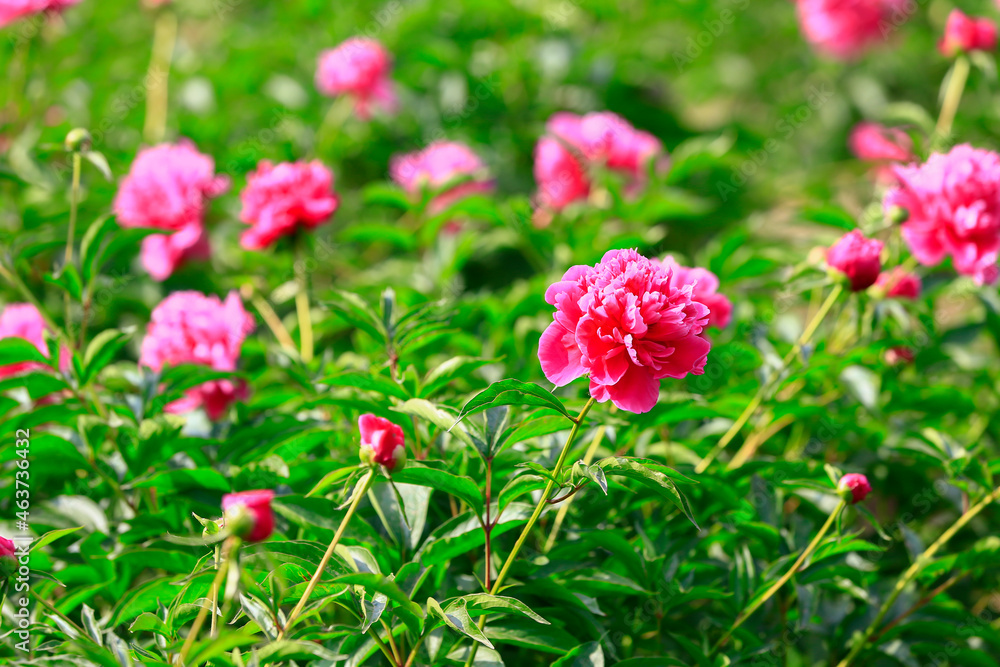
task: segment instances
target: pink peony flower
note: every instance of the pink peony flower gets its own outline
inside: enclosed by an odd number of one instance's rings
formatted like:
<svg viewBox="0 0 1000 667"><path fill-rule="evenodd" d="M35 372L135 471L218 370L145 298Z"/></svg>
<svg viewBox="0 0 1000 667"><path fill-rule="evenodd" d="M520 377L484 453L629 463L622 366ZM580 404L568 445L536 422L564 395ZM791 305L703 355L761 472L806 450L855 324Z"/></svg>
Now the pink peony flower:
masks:
<svg viewBox="0 0 1000 667"><path fill-rule="evenodd" d="M906 363L911 363L915 360L915 355L912 349L904 346L897 346L886 350L884 357L886 362L890 365L894 366Z"/></svg>
<svg viewBox="0 0 1000 667"><path fill-rule="evenodd" d="M848 140L849 148L858 159L869 161L909 162L915 158L912 149L912 141L908 134L897 128L890 128L873 122L859 122L852 130Z"/></svg>
<svg viewBox="0 0 1000 667"><path fill-rule="evenodd" d="M281 236L290 235L302 228L313 228L326 223L338 208L339 200L333 189L333 173L319 161L272 164L268 161L260 161L256 171L248 176L247 184L240 196L242 204L241 220L252 226L241 235L241 245L248 250L260 250L272 244Z"/></svg>
<svg viewBox="0 0 1000 667"><path fill-rule="evenodd" d="M79 3L82 0L0 0L0 28L8 25L25 16L42 12L56 12Z"/></svg>
<svg viewBox="0 0 1000 667"><path fill-rule="evenodd" d="M878 278L876 285L884 290L888 297L911 299L912 300L918 299L921 293L922 285L920 277L897 266L890 271L881 273Z"/></svg>
<svg viewBox="0 0 1000 667"><path fill-rule="evenodd" d="M797 0L798 15L801 28L807 40L823 54L840 60L852 60L858 58L870 47L884 40L888 35L887 28L897 26L907 15L907 0Z"/></svg>
<svg viewBox="0 0 1000 667"><path fill-rule="evenodd" d="M558 210L575 201L586 198L590 191L588 170L600 167L628 175L627 191L635 192L644 185L650 162L666 163L661 142L651 134L636 129L618 115L608 112L591 113L581 116L566 112L553 114L546 125L548 134L540 139L536 147L534 172L539 188L539 203L543 206Z"/></svg>
<svg viewBox="0 0 1000 667"><path fill-rule="evenodd" d="M236 534L248 542L259 542L268 538L273 533L274 519L271 504L274 494L269 490L253 490L223 495L222 507L226 516L227 524L231 526Z"/></svg>
<svg viewBox="0 0 1000 667"><path fill-rule="evenodd" d="M635 250L608 251L596 266L574 266L567 271L561 281L550 286L545 295L546 301L556 307L554 322L545 329L539 344L539 359L545 376L558 387L589 373L591 396L601 403L610 400L621 409L637 413L649 412L657 402L660 380L702 373L711 344L702 334L709 320L709 308L694 299L694 286L679 284L668 267L639 255Z"/></svg>
<svg viewBox="0 0 1000 667"><path fill-rule="evenodd" d="M179 265L190 259L208 259L209 247L204 228L204 217L208 199L218 196L229 188L229 177L214 175L214 162L210 156L199 153L190 141L182 141L177 144L162 144L140 151L120 187L114 201L114 210L121 227L157 228L174 232L168 235L152 235L142 240L141 261L154 279L163 280L170 276Z"/></svg>
<svg viewBox="0 0 1000 667"><path fill-rule="evenodd" d="M246 312L237 294L231 291L223 303L216 295L209 296L193 291L182 291L171 294L154 308L141 349L139 364L158 372L168 365L191 364L205 365L219 371L235 371L244 338L254 327L253 317ZM247 394L245 383L224 379L208 381L188 390L185 397L167 405L166 410L173 413L189 412L202 405L211 419L218 420L233 401L245 398Z"/></svg>
<svg viewBox="0 0 1000 667"><path fill-rule="evenodd" d="M441 141L432 143L423 150L395 157L390 161L390 177L412 195L419 195L425 187L437 193L429 204L429 212L433 215L444 210L454 203L468 196L492 191L493 183L487 176L485 163L470 149L462 143Z"/></svg>
<svg viewBox="0 0 1000 667"><path fill-rule="evenodd" d="M13 303L7 305L0 314L0 339L16 337L24 339L32 344L48 359L49 351L44 339L43 334L47 327L41 314L33 304L27 303ZM7 365L0 367L0 378L5 378L36 370L49 368L43 364L29 361ZM60 352L59 366L62 371L69 370L70 356L68 349L62 348Z"/></svg>
<svg viewBox="0 0 1000 667"><path fill-rule="evenodd" d="M406 461L406 451L403 431L399 426L388 420L372 414L364 414L359 419L359 428L361 436L360 459L368 465L378 464L383 466L390 471L404 465Z"/></svg>
<svg viewBox="0 0 1000 667"><path fill-rule="evenodd" d="M329 96L349 94L355 97L355 110L359 117L365 120L370 119L372 107L376 106L389 113L393 113L398 105L390 75L392 58L379 42L366 38L350 38L335 48L321 53L315 78L318 91Z"/></svg>
<svg viewBox="0 0 1000 667"><path fill-rule="evenodd" d="M958 9L953 9L947 19L944 35L938 44L939 52L948 57L952 57L962 52L981 51L994 51L997 44L997 28L995 23L989 19L969 17Z"/></svg>
<svg viewBox="0 0 1000 667"><path fill-rule="evenodd" d="M851 501L851 504L855 504L863 500L870 493L872 489L865 475L856 473L850 473L845 475L839 480L837 488L845 500Z"/></svg>
<svg viewBox="0 0 1000 667"><path fill-rule="evenodd" d="M884 246L881 241L866 238L860 230L855 229L845 235L827 250L826 259L828 265L846 275L849 279L852 291L858 291L866 289L876 282L881 270L881 261L880 256Z"/></svg>
<svg viewBox="0 0 1000 667"><path fill-rule="evenodd" d="M660 263L673 273L673 285L678 286L693 285L693 300L704 304L710 310L708 325L723 329L727 327L731 319L732 304L728 298L718 292L719 284L718 277L712 272L703 268L690 268L682 266L676 262L673 257L668 255Z"/></svg>
<svg viewBox="0 0 1000 667"><path fill-rule="evenodd" d="M15 573L18 568L16 552L16 547L13 541L0 535L0 581L4 581Z"/></svg>
<svg viewBox="0 0 1000 667"><path fill-rule="evenodd" d="M900 185L886 194L884 204L886 211L896 206L906 210L908 216L902 227L902 234L912 253L920 263L931 266L939 263L949 255L957 272L973 277L978 284L994 284L999 276L997 262L1000 255L1000 154L959 144L945 154L934 154L922 165L896 166L894 170Z"/></svg>

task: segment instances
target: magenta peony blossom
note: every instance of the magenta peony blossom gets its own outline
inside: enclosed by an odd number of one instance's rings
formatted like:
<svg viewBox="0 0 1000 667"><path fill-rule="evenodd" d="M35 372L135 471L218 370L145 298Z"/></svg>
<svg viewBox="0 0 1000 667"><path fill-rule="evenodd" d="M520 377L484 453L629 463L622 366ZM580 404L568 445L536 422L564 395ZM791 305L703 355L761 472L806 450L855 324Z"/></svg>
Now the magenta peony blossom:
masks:
<svg viewBox="0 0 1000 667"><path fill-rule="evenodd" d="M141 349L139 364L158 371L169 365L190 364L205 365L219 371L235 371L244 338L254 327L253 317L246 312L237 294L232 291L223 302L216 295L209 296L193 291L182 291L171 294L154 308ZM174 413L188 412L202 405L211 419L219 419L234 400L246 398L246 383L225 379L207 382L188 390L185 397L168 404L167 411Z"/></svg>
<svg viewBox="0 0 1000 667"><path fill-rule="evenodd" d="M59 11L79 3L82 0L0 0L0 27L8 25L23 17L41 12L52 12Z"/></svg>
<svg viewBox="0 0 1000 667"><path fill-rule="evenodd" d="M891 271L880 273L876 285L884 290L888 297L909 299L914 300L920 297L922 286L919 276L900 267L895 267Z"/></svg>
<svg viewBox="0 0 1000 667"><path fill-rule="evenodd" d="M828 265L846 275L849 279L852 291L858 291L866 289L876 282L881 270L881 261L880 256L884 246L881 241L866 238L860 230L855 229L845 235L826 251L826 260Z"/></svg>
<svg viewBox="0 0 1000 667"><path fill-rule="evenodd" d="M980 51L992 51L996 49L997 43L997 26L991 19L970 17L957 9L953 9L947 19L944 35L938 44L939 52L948 57L952 57L962 52Z"/></svg>
<svg viewBox="0 0 1000 667"><path fill-rule="evenodd" d="M618 115L608 112L591 113L581 116L566 112L561 112L553 115L546 124L547 134L540 139L536 147L534 171L539 190L539 202L542 206L558 210L575 201L587 198L591 189L589 171L594 168L603 168L625 174L629 180L625 189L632 194L643 186L650 163L666 164L661 142L651 134L636 129Z"/></svg>
<svg viewBox="0 0 1000 667"><path fill-rule="evenodd" d="M390 76L392 58L379 42L366 38L350 38L335 48L321 53L315 78L318 91L329 96L349 94L355 97L355 110L359 117L367 121L371 116L372 107L376 106L389 113L393 113L398 105Z"/></svg>
<svg viewBox="0 0 1000 667"><path fill-rule="evenodd" d="M856 473L850 473L845 475L839 480L837 488L845 500L851 501L851 504L855 504L863 500L870 493L872 489L865 475Z"/></svg>
<svg viewBox="0 0 1000 667"><path fill-rule="evenodd" d="M248 542L259 542L268 538L273 533L274 519L271 504L274 494L269 490L253 490L223 495L222 507L227 519L227 524L231 525L237 535Z"/></svg>
<svg viewBox="0 0 1000 667"><path fill-rule="evenodd" d="M682 266L676 262L673 257L669 255L659 262L674 273L672 283L676 286L693 285L693 300L704 304L710 310L708 325L723 329L727 327L731 319L732 303L726 296L718 293L719 283L718 277L712 272L703 268L690 268Z"/></svg>
<svg viewBox="0 0 1000 667"><path fill-rule="evenodd" d="M333 173L319 161L272 164L268 161L260 161L256 171L248 176L247 184L240 195L242 205L241 220L252 226L241 235L241 245L248 250L260 250L272 244L282 236L294 234L300 227L313 228L326 223L338 208L339 200L333 189Z"/></svg>
<svg viewBox="0 0 1000 667"><path fill-rule="evenodd" d="M922 264L931 266L939 263L949 255L957 272L973 277L978 284L994 284L998 277L997 261L1000 254L1000 154L959 144L945 154L934 154L922 165L896 166L894 170L900 186L887 193L884 202L886 210L897 206L907 211L908 216L902 227L902 234L915 258Z"/></svg>
<svg viewBox="0 0 1000 667"><path fill-rule="evenodd" d="M383 466L390 471L404 465L406 461L406 451L403 431L399 426L384 418L371 414L364 414L359 419L359 428L361 436L361 444L359 454L362 461L369 465L379 464Z"/></svg>
<svg viewBox="0 0 1000 667"><path fill-rule="evenodd" d="M799 22L806 39L825 55L842 60L851 60L859 57L870 47L884 40L888 35L888 28L897 26L906 16L907 0L797 0Z"/></svg>
<svg viewBox="0 0 1000 667"><path fill-rule="evenodd" d="M18 568L16 552L16 547L13 541L0 535L0 582L4 581L15 573Z"/></svg>
<svg viewBox="0 0 1000 667"><path fill-rule="evenodd" d="M550 286L545 295L546 301L557 308L553 321L543 333L539 345L539 359L545 376L558 387L589 373L591 396L601 403L610 400L621 409L637 413L649 412L657 402L660 380L702 373L711 344L702 334L709 320L709 308L694 299L694 286L679 284L668 267L639 255L635 250L610 250L596 266L574 266L567 271L561 281Z"/></svg>
<svg viewBox="0 0 1000 667"><path fill-rule="evenodd" d="M390 177L412 195L419 195L424 187L437 193L429 204L429 212L433 215L444 210L454 203L470 195L492 192L493 182L488 178L485 164L471 149L461 143L440 141L430 144L423 150L395 157L390 161Z"/></svg>
<svg viewBox="0 0 1000 667"><path fill-rule="evenodd" d="M163 280L170 276L179 265L190 259L206 259L210 252L204 228L204 217L208 199L221 195L230 186L228 177L215 175L213 158L198 152L190 141L182 141L177 144L163 144L140 151L120 187L114 201L114 210L121 227L157 228L174 232L168 235L152 235L142 240L141 261L154 279Z"/></svg>
<svg viewBox="0 0 1000 667"><path fill-rule="evenodd" d="M33 344L47 359L50 355L43 336L47 327L41 314L33 304L27 303L11 303L6 306L0 314L0 339L16 337L24 339ZM0 367L0 378L5 378L36 370L49 368L41 363L28 361ZM62 348L60 352L59 368L64 371L69 370L70 356L68 349Z"/></svg>

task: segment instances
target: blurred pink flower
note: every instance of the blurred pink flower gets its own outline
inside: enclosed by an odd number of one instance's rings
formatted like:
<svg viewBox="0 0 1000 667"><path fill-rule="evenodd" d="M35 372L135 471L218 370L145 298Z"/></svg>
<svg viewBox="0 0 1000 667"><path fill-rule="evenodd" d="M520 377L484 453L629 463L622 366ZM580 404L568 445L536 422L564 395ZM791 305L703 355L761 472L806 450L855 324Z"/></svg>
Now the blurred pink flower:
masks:
<svg viewBox="0 0 1000 667"><path fill-rule="evenodd" d="M872 489L865 475L856 473L850 473L843 476L838 483L838 490L846 500L850 500L851 504L855 504L863 500L872 490Z"/></svg>
<svg viewBox="0 0 1000 667"><path fill-rule="evenodd" d="M274 519L271 503L274 493L270 490L252 490L223 495L222 508L227 517L227 525L230 521L246 524L237 527L239 536L248 542L259 542L268 538L273 533Z"/></svg>
<svg viewBox="0 0 1000 667"><path fill-rule="evenodd" d="M957 9L953 9L948 17L943 37L938 44L939 52L948 57L952 57L962 52L980 51L994 51L997 45L997 26L991 19L970 17Z"/></svg>
<svg viewBox="0 0 1000 667"><path fill-rule="evenodd" d="M610 400L621 409L637 413L649 412L657 402L660 380L702 373L711 344L702 334L710 316L708 307L694 299L692 285L673 285L667 268L638 254L635 250L612 250L594 267L580 265L570 268L560 281L550 286L545 295L546 301L557 308L552 322L543 333L539 345L539 359L545 376L558 387L589 373L591 396L601 403Z"/></svg>
<svg viewBox="0 0 1000 667"><path fill-rule="evenodd" d="M359 429L361 436L360 457L363 462L369 465L378 464L383 466L390 471L404 465L406 461L406 453L404 435L400 427L387 419L371 414L364 414L359 419Z"/></svg>
<svg viewBox="0 0 1000 667"><path fill-rule="evenodd" d="M632 194L644 186L650 164L655 162L658 168L664 168L667 163L661 142L648 132L637 130L621 117L611 112L590 113L582 116L566 112L559 112L550 117L546 125L547 135L542 137L536 146L534 171L539 190L539 204L558 210L577 200L587 198L590 190L589 173L590 168L604 168L625 174L630 178L625 189Z"/></svg>
<svg viewBox="0 0 1000 667"><path fill-rule="evenodd" d="M12 576L18 568L16 550L16 546L13 541L0 535L0 581L6 589L7 578Z"/></svg>
<svg viewBox="0 0 1000 667"><path fill-rule="evenodd" d="M260 250L270 245L282 236L290 235L302 228L311 229L327 222L337 209L340 201L333 189L333 173L319 161L272 164L268 161L261 161L255 172L249 174L246 186L240 194L242 203L241 220L251 226L241 236L241 245L248 250Z"/></svg>
<svg viewBox="0 0 1000 667"><path fill-rule="evenodd" d="M915 354L911 348L903 346L897 346L886 350L884 357L887 364L894 366L913 362L915 358Z"/></svg>
<svg viewBox="0 0 1000 667"><path fill-rule="evenodd" d="M492 192L493 182L488 177L486 166L480 158L466 145L456 142L439 141L429 145L423 150L394 157L390 163L390 177L412 195L418 195L426 188L437 193L431 201L428 208L432 215L441 212L456 202L470 195Z"/></svg>
<svg viewBox="0 0 1000 667"><path fill-rule="evenodd" d="M680 266L673 257L669 255L659 262L673 273L672 285L676 287L689 285L693 286L692 299L705 305L710 310L708 325L723 329L728 326L731 319L732 303L726 296L718 293L719 283L718 277L712 272L703 268L691 268Z"/></svg>
<svg viewBox="0 0 1000 667"><path fill-rule="evenodd" d="M881 253L884 247L881 241L866 238L860 230L856 229L846 234L827 250L826 259L828 265L844 274L848 277L852 291L858 291L866 289L876 282L881 270Z"/></svg>
<svg viewBox="0 0 1000 667"><path fill-rule="evenodd" d="M139 364L158 372L168 365L193 364L205 365L219 371L235 371L244 339L254 329L254 318L245 311L237 292L231 292L223 302L215 295L208 296L195 291L180 291L170 295L154 308L141 348ZM207 382L188 390L185 397L169 404L166 409L173 413L189 412L203 405L211 420L219 419L234 400L246 398L245 382L222 379Z"/></svg>
<svg viewBox="0 0 1000 667"><path fill-rule="evenodd" d="M68 7L78 4L81 0L0 0L0 28L9 24L23 17L45 11L60 11Z"/></svg>
<svg viewBox="0 0 1000 667"><path fill-rule="evenodd" d="M822 53L835 59L850 60L858 58L870 47L885 40L890 32L908 17L907 7L910 0L796 0L800 25L806 39Z"/></svg>
<svg viewBox="0 0 1000 667"><path fill-rule="evenodd" d="M43 334L47 327L41 314L33 304L27 303L11 303L6 306L0 314L0 339L16 337L24 339L36 347L44 357L49 358L49 352L44 339ZM36 370L49 368L43 364L29 361L7 365L0 367L0 378L5 378ZM69 370L70 356L68 349L62 348L60 352L59 368L64 371Z"/></svg>
<svg viewBox="0 0 1000 667"><path fill-rule="evenodd" d="M906 210L908 216L902 227L902 234L912 253L920 263L931 266L939 263L949 255L957 272L972 277L979 284L994 284L998 278L997 260L1000 255L1000 154L963 144L954 147L946 154L935 153L922 165L896 166L894 170L900 186L887 193L884 202L886 210L896 206Z"/></svg>
<svg viewBox="0 0 1000 667"><path fill-rule="evenodd" d="M895 183L894 173L888 163L897 162L909 162L915 159L912 149L912 139L900 129L886 127L876 123L860 122L852 129L848 141L849 148L856 157L861 160L874 162L878 164L875 170L878 180L884 183Z"/></svg>
<svg viewBox="0 0 1000 667"><path fill-rule="evenodd" d="M898 266L889 271L880 273L876 285L884 290L888 297L901 298L914 300L920 297L922 286L919 276Z"/></svg>
<svg viewBox="0 0 1000 667"><path fill-rule="evenodd" d="M221 195L230 186L228 177L214 175L214 159L198 152L190 141L182 141L177 144L162 144L140 151L120 186L113 205L119 224L123 227L157 228L174 232L168 235L151 235L142 240L141 261L154 280L163 280L170 276L179 265L190 259L206 259L209 255L209 246L204 227L204 217L208 199Z"/></svg>
<svg viewBox="0 0 1000 667"><path fill-rule="evenodd" d="M355 110L359 117L365 120L371 118L372 107L376 106L389 113L396 111L397 101L390 76L391 68L391 56L378 41L366 38L350 38L335 48L321 52L315 78L318 91L329 96L349 94L355 97Z"/></svg>

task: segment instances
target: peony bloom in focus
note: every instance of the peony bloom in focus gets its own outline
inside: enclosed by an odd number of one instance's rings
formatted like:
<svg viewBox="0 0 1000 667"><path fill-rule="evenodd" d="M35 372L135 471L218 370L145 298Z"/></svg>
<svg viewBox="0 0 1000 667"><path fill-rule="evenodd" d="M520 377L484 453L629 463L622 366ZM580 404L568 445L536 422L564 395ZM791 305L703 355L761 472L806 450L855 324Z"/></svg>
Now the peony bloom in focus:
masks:
<svg viewBox="0 0 1000 667"><path fill-rule="evenodd" d="M591 113L581 116L566 112L553 114L546 124L547 133L536 145L534 171L539 190L539 204L558 211L573 202L587 197L590 192L590 169L603 168L623 174L628 178L627 191L634 192L643 186L651 163L666 164L661 142L650 133L638 130L618 115L608 112Z"/></svg>
<svg viewBox="0 0 1000 667"><path fill-rule="evenodd" d="M11 303L6 306L0 314L0 339L16 337L24 339L32 344L48 359L49 351L44 339L43 334L47 327L41 314L33 304L27 303ZM0 367L0 378L5 378L36 370L49 368L41 363L28 361ZM69 352L64 347L60 353L59 367L64 371L69 369Z"/></svg>
<svg viewBox="0 0 1000 667"><path fill-rule="evenodd" d="M318 90L326 96L349 94L355 98L355 111L362 120L371 118L372 107L376 106L389 113L395 112L397 101L390 76L391 68L391 56L379 42L366 38L350 38L335 48L321 52L315 79Z"/></svg>
<svg viewBox="0 0 1000 667"><path fill-rule="evenodd" d="M992 51L996 49L997 43L997 26L991 19L970 17L957 9L953 9L948 17L943 38L938 42L938 50L947 57L953 57L961 52L982 51Z"/></svg>
<svg viewBox="0 0 1000 667"><path fill-rule="evenodd" d="M248 250L260 250L272 244L282 236L290 235L302 228L314 228L327 222L337 209L340 201L333 189L333 173L319 161L272 164L266 160L259 163L256 171L248 176L247 184L240 195L242 206L240 219L251 226L241 235L241 245Z"/></svg>
<svg viewBox="0 0 1000 667"><path fill-rule="evenodd" d="M0 27L8 25L23 17L42 12L56 12L79 3L82 0L0 0Z"/></svg>
<svg viewBox="0 0 1000 667"><path fill-rule="evenodd" d="M805 37L822 54L841 60L852 60L858 58L870 47L885 40L892 28L898 25L906 15L907 0L797 0L799 22Z"/></svg>
<svg viewBox="0 0 1000 667"><path fill-rule="evenodd" d="M485 164L470 148L461 143L441 141L430 144L423 150L395 157L390 162L390 177L412 195L418 195L426 188L437 193L431 201L428 208L431 214L439 213L458 201L470 195L492 192L493 183L488 177Z"/></svg>
<svg viewBox="0 0 1000 667"><path fill-rule="evenodd" d="M384 418L371 414L364 414L359 419L359 428L361 436L361 443L359 454L362 462L368 465L381 465L390 471L405 465L406 459L406 451L403 431L399 426Z"/></svg>
<svg viewBox="0 0 1000 667"><path fill-rule="evenodd" d="M860 230L855 229L845 235L827 250L826 258L828 266L844 274L848 277L852 291L858 291L866 289L875 283L879 276L881 269L881 261L880 256L884 247L881 241L866 238Z"/></svg>
<svg viewBox="0 0 1000 667"><path fill-rule="evenodd" d="M712 272L703 268L690 268L682 266L676 262L673 257L668 255L660 263L673 272L672 284L676 286L693 285L693 300L704 304L710 310L708 325L723 329L727 327L731 319L732 303L726 296L718 293L719 283L718 277Z"/></svg>
<svg viewBox="0 0 1000 667"><path fill-rule="evenodd" d="M703 333L709 319L709 308L694 299L694 286L677 283L668 267L639 255L635 250L608 251L596 266L574 266L567 271L561 281L550 286L545 295L546 301L556 307L553 321L542 334L539 344L539 359L545 376L557 386L563 386L584 375L589 375L591 396L599 402L610 400L620 409L637 413L649 412L657 402L660 382L664 378L679 378L703 372L710 346Z"/></svg>
<svg viewBox="0 0 1000 667"><path fill-rule="evenodd" d="M204 217L208 199L221 195L230 186L228 177L215 175L213 158L198 152L191 142L183 141L177 144L162 144L140 151L120 187L113 204L117 220L122 227L156 228L174 232L168 235L147 236L142 242L141 261L154 279L162 281L171 275L179 265L190 259L206 259L209 255L208 241L204 227Z"/></svg>
<svg viewBox="0 0 1000 667"><path fill-rule="evenodd" d="M998 277L997 261L1000 254L1000 154L959 144L945 154L934 154L922 165L896 166L894 170L900 185L886 194L884 204L886 212L896 205L905 210L908 216L902 227L902 234L915 258L923 265L934 266L950 255L956 272L973 277L978 284L994 284Z"/></svg>
<svg viewBox="0 0 1000 667"><path fill-rule="evenodd" d="M223 495L222 506L226 519L227 525L240 537L249 542L259 542L268 538L273 533L274 519L271 504L274 494L269 490L253 490Z"/></svg>
<svg viewBox="0 0 1000 667"><path fill-rule="evenodd" d="M839 480L837 488L844 500L855 504L863 500L870 493L872 489L865 475L856 473L850 473L845 475Z"/></svg>
<svg viewBox="0 0 1000 667"><path fill-rule="evenodd" d="M209 296L193 291L182 291L171 294L154 308L141 349L139 364L158 372L168 365L191 364L205 365L219 371L235 371L244 338L254 327L253 317L246 312L237 294L232 291L223 302L216 295ZM202 405L211 419L219 419L234 400L245 398L247 393L245 383L226 379L208 381L188 390L185 397L166 405L167 412L178 413L188 412Z"/></svg>
<svg viewBox="0 0 1000 667"><path fill-rule="evenodd" d="M920 297L922 286L919 276L900 267L895 267L891 271L881 273L875 285L882 289L888 297L914 300Z"/></svg>
<svg viewBox="0 0 1000 667"><path fill-rule="evenodd" d="M18 567L16 552L16 547L13 541L0 535L0 581L6 581L6 579L14 574Z"/></svg>

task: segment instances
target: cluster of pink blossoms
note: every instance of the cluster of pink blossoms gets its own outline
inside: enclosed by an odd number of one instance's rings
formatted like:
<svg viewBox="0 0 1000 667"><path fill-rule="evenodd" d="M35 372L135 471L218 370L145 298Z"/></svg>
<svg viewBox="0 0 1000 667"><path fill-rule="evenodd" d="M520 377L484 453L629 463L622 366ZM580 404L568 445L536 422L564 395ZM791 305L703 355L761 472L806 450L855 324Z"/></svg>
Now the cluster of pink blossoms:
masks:
<svg viewBox="0 0 1000 667"><path fill-rule="evenodd" d="M219 371L235 371L244 339L254 329L254 318L245 311L237 293L230 293L224 301L213 295L207 296L195 291L180 291L170 295L153 310L146 334L141 346L139 364L158 372L168 365L191 364L205 365ZM207 382L188 390L185 397L169 404L167 410L174 413L187 412L203 406L211 419L219 419L234 400L246 398L246 383L221 379Z"/></svg>
<svg viewBox="0 0 1000 667"><path fill-rule="evenodd" d="M0 5L0 27L6 26L24 17L42 12L53 12L60 11L68 7L78 4L81 0L1 0Z"/></svg>
<svg viewBox="0 0 1000 667"><path fill-rule="evenodd" d="M328 222L339 206L339 199L333 190L333 173L319 161L272 164L266 160L259 163L256 171L248 176L247 185L240 195L242 205L241 220L251 226L241 235L241 243L247 250L259 250L267 247L283 236L291 235L301 228L313 228Z"/></svg>
<svg viewBox="0 0 1000 667"><path fill-rule="evenodd" d="M709 308L693 298L693 285L677 285L670 268L640 255L634 250L609 251L596 266L577 265L569 269L560 281L549 287L545 295L546 301L557 308L553 320L543 333L539 345L539 359L545 376L557 386L562 386L586 374L590 376L590 395L601 403L610 400L621 409L637 413L649 412L658 400L660 380L702 373L711 344L703 334L709 320Z"/></svg>
<svg viewBox="0 0 1000 667"><path fill-rule="evenodd" d="M636 129L618 115L608 112L591 113L584 116L563 112L552 116L546 124L547 134L540 139L535 148L534 175L539 188L538 201L544 207L559 211L575 201L586 199L591 191L591 169L601 167L626 175L629 180L628 188L633 191L643 186L650 163L663 155L662 143L651 134Z"/></svg>
<svg viewBox="0 0 1000 667"><path fill-rule="evenodd" d="M150 235L143 240L141 251L142 264L155 280L165 280L184 262L193 259L207 259L210 251L204 221L207 200L225 192L229 186L229 178L214 175L214 162L212 158L198 152L191 142L183 141L177 144L163 144L140 151L118 190L113 206L119 224L124 227L161 229L173 233Z"/></svg>
<svg viewBox="0 0 1000 667"><path fill-rule="evenodd" d="M934 154L923 164L894 167L899 186L886 194L884 205L887 210L897 206L904 209L908 216L902 227L902 234L915 258L924 265L936 265L949 256L958 273L971 276L978 284L994 284L998 277L997 261L1000 256L1000 154L960 144L945 154Z"/></svg>
<svg viewBox="0 0 1000 667"><path fill-rule="evenodd" d="M996 49L997 43L997 28L995 23L989 19L969 17L958 9L953 9L947 20L944 35L938 45L939 50L944 56L952 57L962 52L981 51L992 51Z"/></svg>
<svg viewBox="0 0 1000 667"><path fill-rule="evenodd" d="M419 195L425 188L437 193L428 206L429 213L434 214L441 212L457 201L471 195L491 192L494 184L488 175L485 163L467 146L457 142L439 141L429 145L423 150L394 157L390 164L390 178L412 195Z"/></svg>
<svg viewBox="0 0 1000 667"><path fill-rule="evenodd" d="M796 0L800 26L807 40L825 55L842 60L851 60L859 57L871 47L887 39L887 26L898 26L908 15L909 0Z"/></svg>
<svg viewBox="0 0 1000 667"><path fill-rule="evenodd" d="M396 109L397 100L390 77L391 69L391 56L379 42L366 38L350 38L332 50L326 50L320 55L315 79L318 90L327 96L352 95L355 101L355 110L359 117L366 120L371 117L373 106L391 114Z"/></svg>
<svg viewBox="0 0 1000 667"><path fill-rule="evenodd" d="M45 343L44 334L47 327L41 314L33 304L27 303L13 303L7 305L0 314L0 339L11 338L21 338L28 341L37 348L44 357L49 358L49 351ZM24 373L45 368L43 364L31 361L0 366L0 379L14 376ZM60 351L60 368L65 371L69 366L69 353L65 348Z"/></svg>

